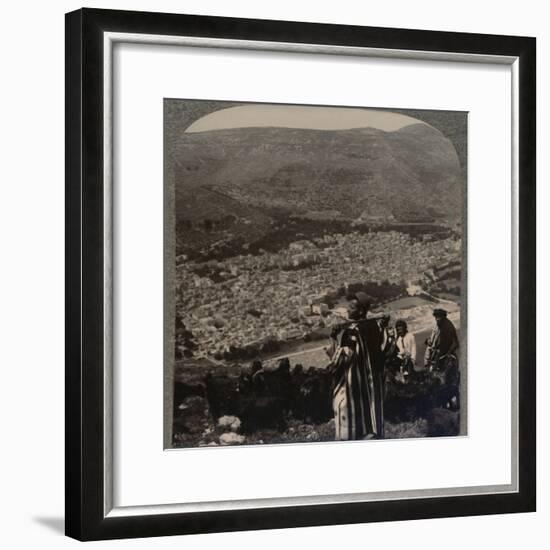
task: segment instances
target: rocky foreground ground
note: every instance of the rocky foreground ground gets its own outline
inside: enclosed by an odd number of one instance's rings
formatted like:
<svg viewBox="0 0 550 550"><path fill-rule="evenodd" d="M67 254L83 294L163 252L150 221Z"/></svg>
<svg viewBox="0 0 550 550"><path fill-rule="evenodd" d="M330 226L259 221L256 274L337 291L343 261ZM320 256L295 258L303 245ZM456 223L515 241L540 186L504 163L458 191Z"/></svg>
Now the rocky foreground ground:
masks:
<svg viewBox="0 0 550 550"><path fill-rule="evenodd" d="M308 378L300 377L300 387L292 387L297 400L281 408L278 398L244 398L239 395L236 376L219 373L205 382L197 378L196 373L184 373L180 367L176 384L176 397L174 405L173 447L191 447L318 442L335 441L334 421L331 417L330 402L324 391L320 371L311 372ZM459 435L459 409L458 380L456 375L420 373L414 373L410 381L404 384L391 376L386 385L385 410L385 438L390 439ZM214 390L207 390L208 383L215 384ZM219 398L215 393L216 385L223 398Z"/></svg>

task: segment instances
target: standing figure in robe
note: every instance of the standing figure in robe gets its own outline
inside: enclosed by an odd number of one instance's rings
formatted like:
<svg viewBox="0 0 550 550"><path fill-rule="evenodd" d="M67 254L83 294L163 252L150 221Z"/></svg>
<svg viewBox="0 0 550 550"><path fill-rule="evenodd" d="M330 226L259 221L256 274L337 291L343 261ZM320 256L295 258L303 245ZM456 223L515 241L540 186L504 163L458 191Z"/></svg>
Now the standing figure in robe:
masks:
<svg viewBox="0 0 550 550"><path fill-rule="evenodd" d="M334 328L331 335L331 346L329 350L331 361L329 366L333 379L332 399L335 422L336 440L354 440L378 438L384 438L383 402L384 374L384 354L382 348L383 335L376 319L366 318L370 307L370 300L364 292L358 292L350 300L348 306L348 321Z"/></svg>

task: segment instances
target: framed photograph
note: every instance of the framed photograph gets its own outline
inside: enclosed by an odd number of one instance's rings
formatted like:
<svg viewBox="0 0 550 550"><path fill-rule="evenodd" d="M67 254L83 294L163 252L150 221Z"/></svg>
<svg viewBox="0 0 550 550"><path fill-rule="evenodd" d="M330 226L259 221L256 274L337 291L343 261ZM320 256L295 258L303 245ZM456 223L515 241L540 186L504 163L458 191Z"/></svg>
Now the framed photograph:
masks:
<svg viewBox="0 0 550 550"><path fill-rule="evenodd" d="M66 15L66 534L88 540L535 511L535 38L87 9Z"/></svg>

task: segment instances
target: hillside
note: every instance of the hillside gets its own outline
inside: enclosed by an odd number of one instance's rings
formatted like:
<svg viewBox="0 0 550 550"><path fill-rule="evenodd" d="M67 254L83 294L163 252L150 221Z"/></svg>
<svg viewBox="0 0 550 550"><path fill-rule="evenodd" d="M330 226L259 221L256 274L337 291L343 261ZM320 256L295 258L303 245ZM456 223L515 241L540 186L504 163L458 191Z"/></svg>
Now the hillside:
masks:
<svg viewBox="0 0 550 550"><path fill-rule="evenodd" d="M174 153L178 220L198 221L216 215L216 203L225 213L228 209L226 196L255 209L280 209L299 214L329 210L338 212L347 219L366 218L395 219L399 221L427 221L435 217L451 222L459 218L461 199L460 169L456 152L451 144L440 132L425 124L415 124L394 132L385 132L369 128L329 131L283 128L244 128L180 134ZM207 187L210 197L201 205L197 204L197 191ZM230 201L230 210L236 205Z"/></svg>

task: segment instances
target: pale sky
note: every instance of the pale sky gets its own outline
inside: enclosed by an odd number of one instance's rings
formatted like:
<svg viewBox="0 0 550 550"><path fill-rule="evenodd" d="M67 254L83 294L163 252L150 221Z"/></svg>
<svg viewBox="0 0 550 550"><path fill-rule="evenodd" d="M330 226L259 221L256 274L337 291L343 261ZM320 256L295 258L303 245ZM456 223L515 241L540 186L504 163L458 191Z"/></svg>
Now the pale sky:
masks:
<svg viewBox="0 0 550 550"><path fill-rule="evenodd" d="M384 111L357 108L280 105L272 105L255 104L251 105L233 107L216 111L205 116L196 121L187 128L186 132L192 133L213 130L247 127L275 127L302 128L322 130L338 130L368 127L390 132L412 124L424 123L417 119L405 115Z"/></svg>

